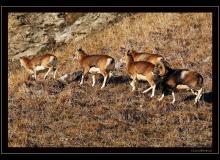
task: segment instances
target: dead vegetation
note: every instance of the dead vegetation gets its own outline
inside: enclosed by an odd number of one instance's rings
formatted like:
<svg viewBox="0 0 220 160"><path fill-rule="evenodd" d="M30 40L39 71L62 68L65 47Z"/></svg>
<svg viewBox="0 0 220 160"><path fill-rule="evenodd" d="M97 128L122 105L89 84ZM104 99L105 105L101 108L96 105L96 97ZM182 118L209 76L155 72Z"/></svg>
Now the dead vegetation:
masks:
<svg viewBox="0 0 220 160"><path fill-rule="evenodd" d="M79 73L74 78L70 79L68 83L64 84L51 78L43 81L43 74L39 75L38 81L31 81L26 79L27 75L24 70L19 67L8 67L15 69L9 74L8 85L9 94L8 101L8 143L9 147L211 147L212 142L212 57L211 14L207 13L137 13L98 33L91 35L76 43L73 41L56 49L55 53L59 61L58 65L57 78L65 74L74 72ZM197 71L203 75L204 79L204 83L205 93L197 105L193 105L193 93L181 91L176 94L176 105L169 104L172 100L172 96L166 96L162 102L157 101L157 98L161 96L161 92L156 89L155 98L150 98L150 93L142 95L142 91L147 88L145 83L138 82L136 92L130 92L129 77L124 69L115 71L113 76L108 80L106 88L100 89L103 80L101 76L95 87L91 87L92 79L87 77L83 86L79 86L80 80L79 63L73 62L71 57L75 53L77 46L81 46L87 51L92 54L106 54L112 56L117 62L122 56L122 48L133 49L140 51L150 50L155 53L163 55L172 66L176 68L190 68ZM18 65L16 61L13 65Z"/></svg>

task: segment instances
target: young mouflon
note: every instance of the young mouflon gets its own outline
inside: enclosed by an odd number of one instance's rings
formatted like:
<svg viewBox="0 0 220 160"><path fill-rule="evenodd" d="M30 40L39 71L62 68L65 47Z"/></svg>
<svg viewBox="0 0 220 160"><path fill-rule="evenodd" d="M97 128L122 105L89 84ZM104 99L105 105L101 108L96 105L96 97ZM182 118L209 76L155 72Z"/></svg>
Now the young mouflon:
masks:
<svg viewBox="0 0 220 160"><path fill-rule="evenodd" d="M57 70L57 57L54 55L50 54L46 54L44 55L36 56L32 58L22 57L20 58L20 62L21 66L23 66L29 74L33 76L34 74L34 78L36 81L37 77L37 71L39 71L43 70L48 69L44 77L45 80L46 78L50 72L53 72L53 78L55 79L56 74Z"/></svg>
<svg viewBox="0 0 220 160"><path fill-rule="evenodd" d="M153 97L155 93L156 85L159 77L164 75L165 74L165 69L163 65L159 63L157 66L149 62L143 61L139 61L135 62L131 54L126 54L126 65L127 71L132 81L130 84L132 87L132 91L136 90L135 89L135 84L136 80L140 80L147 81L150 85L150 87L144 91L143 92L143 93L147 93L148 91L152 90L151 98L152 97Z"/></svg>
<svg viewBox="0 0 220 160"><path fill-rule="evenodd" d="M93 81L92 86L95 86L95 74L101 74L104 78L103 84L102 84L101 88L104 88L106 84L107 78L109 78L111 75L111 70L112 72L115 68L115 60L111 56L105 55L90 55L85 52L82 48L78 48L77 51L76 55L74 58L74 59L78 59L81 66L83 70L83 72L80 84L81 85L83 84L85 75L88 73L91 73L92 75L92 79Z"/></svg>

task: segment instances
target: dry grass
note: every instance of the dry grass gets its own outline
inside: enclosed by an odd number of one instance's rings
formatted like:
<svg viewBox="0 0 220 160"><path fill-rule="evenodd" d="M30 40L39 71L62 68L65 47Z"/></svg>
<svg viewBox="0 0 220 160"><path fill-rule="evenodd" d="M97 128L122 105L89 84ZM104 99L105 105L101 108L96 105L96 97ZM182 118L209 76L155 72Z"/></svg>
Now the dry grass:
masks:
<svg viewBox="0 0 220 160"><path fill-rule="evenodd" d="M65 20L68 24L72 24L80 17L84 16L86 14L84 13L77 13L71 14L65 13L64 16Z"/></svg>
<svg viewBox="0 0 220 160"><path fill-rule="evenodd" d="M150 50L164 55L174 68L191 68L201 73L204 77L204 87L206 92L201 102L197 105L193 105L193 101L189 92L179 92L176 96L177 101L175 105L170 104L172 97L167 95L161 103L155 99L161 95L160 91L156 91L156 97L151 99L148 94L141 93L146 87L146 83L139 83L137 86L138 90L132 93L125 70L117 71L123 74L123 76L114 77L110 80L105 89L100 90L102 80L92 89L91 75L86 81L84 85L80 86L78 81L74 81L64 86L55 80L49 79L45 81L40 80L37 82L26 82L25 77L25 72L19 68L13 71L9 76L9 98L8 102L9 145L11 147L80 147L211 147L212 143L212 103L210 100L212 89L212 29L211 14L206 13L139 13L126 18L114 25L100 32L89 36L77 43L71 42L57 49L55 53L59 58L58 77L66 73L73 72L80 70L78 63L73 63L71 57L78 46L82 46L85 50L91 54L107 54L113 56L117 61L122 57L121 48L134 49L141 51ZM41 80L44 75L40 75Z"/></svg>

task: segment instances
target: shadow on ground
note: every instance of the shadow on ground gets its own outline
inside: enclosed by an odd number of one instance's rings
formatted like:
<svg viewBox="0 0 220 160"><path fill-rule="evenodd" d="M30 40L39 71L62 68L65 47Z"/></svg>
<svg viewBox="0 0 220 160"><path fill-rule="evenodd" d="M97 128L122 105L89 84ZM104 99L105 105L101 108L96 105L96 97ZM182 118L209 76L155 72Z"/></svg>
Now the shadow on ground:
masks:
<svg viewBox="0 0 220 160"><path fill-rule="evenodd" d="M201 98L201 100L202 100L208 103L212 103L213 100L212 97L213 92L207 92L203 94ZM186 101L187 101L195 99L196 96L195 95L191 95L187 97L183 100Z"/></svg>
<svg viewBox="0 0 220 160"><path fill-rule="evenodd" d="M130 80L129 76L120 75L118 76L114 76L110 77L110 80L109 78L108 83L109 83L112 84L110 83L115 84L128 83Z"/></svg>
<svg viewBox="0 0 220 160"><path fill-rule="evenodd" d="M107 84L117 84L128 83L130 80L129 76L121 75L113 75L115 76L111 76L107 81ZM103 83L104 77L103 76L99 76L101 77L97 79L98 83Z"/></svg>

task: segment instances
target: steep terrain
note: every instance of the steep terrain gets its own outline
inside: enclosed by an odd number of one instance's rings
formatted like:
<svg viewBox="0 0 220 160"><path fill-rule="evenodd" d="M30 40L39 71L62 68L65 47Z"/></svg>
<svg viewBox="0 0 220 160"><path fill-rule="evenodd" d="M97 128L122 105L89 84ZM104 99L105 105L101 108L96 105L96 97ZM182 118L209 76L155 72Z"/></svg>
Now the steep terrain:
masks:
<svg viewBox="0 0 220 160"><path fill-rule="evenodd" d="M27 73L19 65L16 55L25 55L29 49L36 47L40 54L45 54L44 50L29 41L27 37L22 40L9 38L9 73L8 124L8 130L9 146L18 147L111 147L211 147L212 143L212 32L212 16L208 13L138 13L134 14L122 13L97 13L79 14L76 19L70 17L65 19L64 15L54 14L39 13L43 19L52 15L58 16L57 20L48 27L44 26L42 30L38 30L33 34L43 38L43 34L48 35L47 31L42 31L50 28L54 34L53 38L56 42L53 53L58 57L58 78L67 73L71 73L68 82L64 84L51 78L44 81L43 74L39 74L39 81L26 81ZM174 68L189 68L197 71L204 76L204 94L201 100L197 105L192 104L194 96L189 92L181 91L176 94L176 101L175 105L170 104L173 96L166 96L162 102L158 102L157 98L161 96L161 92L157 89L155 98L150 98L150 93L141 94L148 84L141 82L137 83L137 91L131 92L130 80L126 72L125 68L117 69L105 88L101 90L102 77L97 77L98 82L95 87L91 87L92 81L91 74L86 78L83 86L79 85L81 70L78 62L72 61L72 57L79 46L91 54L107 54L113 56L117 63L122 57L126 49L134 49L140 51L148 51L163 55ZM78 34L70 33L68 29L76 26L72 31L83 26L89 30L88 32L82 29L77 30ZM109 19L97 27L100 16ZM36 20L29 23L37 27L41 23ZM35 30L34 26L26 30L31 34ZM13 50L15 41L19 42L17 48ZM53 44L43 40L41 44ZM26 19L34 15L23 15ZM95 23L92 19L98 15ZM12 34L12 26L9 30L9 34ZM51 26L58 25L57 30ZM72 34L67 42L68 34ZM90 17L83 21L86 16ZM45 51L50 53L50 49Z"/></svg>
<svg viewBox="0 0 220 160"><path fill-rule="evenodd" d="M46 51L54 51L54 49L60 46L64 45L71 40L76 43L83 38L87 36L103 30L106 26L110 26L130 14L108 13L46 13L10 13L9 15L8 30L9 28L8 36L9 40L8 51L9 59L9 63L16 63L17 58L24 56L33 56L38 54L42 54ZM9 68L9 72L14 69ZM12 64L8 67L13 66Z"/></svg>

